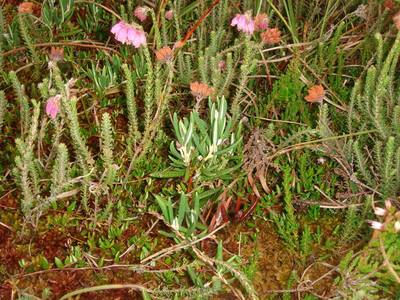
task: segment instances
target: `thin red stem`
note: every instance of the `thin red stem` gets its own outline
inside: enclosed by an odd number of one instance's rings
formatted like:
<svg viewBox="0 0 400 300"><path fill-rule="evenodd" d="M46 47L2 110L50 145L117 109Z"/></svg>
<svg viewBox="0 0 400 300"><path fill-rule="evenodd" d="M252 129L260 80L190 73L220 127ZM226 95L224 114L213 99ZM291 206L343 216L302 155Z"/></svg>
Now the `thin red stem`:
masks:
<svg viewBox="0 0 400 300"><path fill-rule="evenodd" d="M201 24L214 8L215 6L219 4L220 0L215 0L211 5L203 14L197 22L190 28L181 41L182 47L186 42L190 37L191 37L194 32Z"/></svg>

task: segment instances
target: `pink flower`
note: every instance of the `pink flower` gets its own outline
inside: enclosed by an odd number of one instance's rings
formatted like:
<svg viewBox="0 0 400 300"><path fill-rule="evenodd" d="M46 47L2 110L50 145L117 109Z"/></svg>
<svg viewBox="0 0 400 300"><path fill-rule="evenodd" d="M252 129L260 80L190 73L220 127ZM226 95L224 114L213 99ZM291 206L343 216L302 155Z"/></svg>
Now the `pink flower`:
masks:
<svg viewBox="0 0 400 300"><path fill-rule="evenodd" d="M236 16L232 19L231 24L231 26L236 26L238 30L251 35L254 32L255 28L255 23L250 14L248 13L244 14L236 14Z"/></svg>
<svg viewBox="0 0 400 300"><path fill-rule="evenodd" d="M222 60L218 62L218 67L220 71L224 71L226 68L226 62L223 60Z"/></svg>
<svg viewBox="0 0 400 300"><path fill-rule="evenodd" d="M387 213L386 209L384 209L380 207L375 207L374 210L375 215L379 216L383 216L386 215L386 211Z"/></svg>
<svg viewBox="0 0 400 300"><path fill-rule="evenodd" d="M168 20L172 20L172 19L174 15L172 8L171 10L168 10L165 14L165 18Z"/></svg>
<svg viewBox="0 0 400 300"><path fill-rule="evenodd" d="M267 15L263 13L264 14L260 14L255 17L255 30L258 31L266 30L268 28L268 24L269 20Z"/></svg>
<svg viewBox="0 0 400 300"><path fill-rule="evenodd" d="M137 9L134 10L134 14L136 18L137 18L142 22L144 22L147 18L147 14L149 9L146 7L139 7L141 6L135 8Z"/></svg>
<svg viewBox="0 0 400 300"><path fill-rule="evenodd" d="M51 97L47 100L46 107L46 114L50 116L51 119L55 119L59 111L60 107L60 103L61 95L58 95Z"/></svg>
<svg viewBox="0 0 400 300"><path fill-rule="evenodd" d="M124 44L128 44L132 45L136 48L138 48L142 45L146 45L146 38L145 33L144 31L124 22L125 21L121 21L112 27L111 31L115 36L116 40Z"/></svg>
<svg viewBox="0 0 400 300"><path fill-rule="evenodd" d="M384 224L380 222L376 221L368 221L368 222L370 225L370 227L376 230L383 230L384 228Z"/></svg>

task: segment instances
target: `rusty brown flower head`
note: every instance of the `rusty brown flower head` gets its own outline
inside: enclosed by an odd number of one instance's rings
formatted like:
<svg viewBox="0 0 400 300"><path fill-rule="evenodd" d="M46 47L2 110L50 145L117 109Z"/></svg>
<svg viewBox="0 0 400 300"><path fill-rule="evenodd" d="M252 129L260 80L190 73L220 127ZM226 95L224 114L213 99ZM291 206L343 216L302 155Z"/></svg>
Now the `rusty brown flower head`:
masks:
<svg viewBox="0 0 400 300"><path fill-rule="evenodd" d="M34 9L34 3L32 2L22 2L18 7L18 13L23 14L32 14Z"/></svg>
<svg viewBox="0 0 400 300"><path fill-rule="evenodd" d="M266 44L270 44L270 45L279 43L281 40L281 33L279 29L275 27L276 28L269 28L261 34L262 41Z"/></svg>
<svg viewBox="0 0 400 300"><path fill-rule="evenodd" d="M50 60L54 62L59 62L64 60L64 49L60 47L51 47L50 56Z"/></svg>
<svg viewBox="0 0 400 300"><path fill-rule="evenodd" d="M173 51L170 47L166 46L160 49L155 51L155 53L157 61L163 62L167 62L172 61L172 60L174 56Z"/></svg>
<svg viewBox="0 0 400 300"><path fill-rule="evenodd" d="M322 102L325 96L325 91L322 85L315 85L308 89L308 94L309 95L305 96L305 100L311 103L318 103Z"/></svg>
<svg viewBox="0 0 400 300"><path fill-rule="evenodd" d="M190 87L192 95L198 100L204 99L205 98L209 96L214 92L213 88L209 87L207 84L198 82L197 81L195 82L190 83Z"/></svg>
<svg viewBox="0 0 400 300"><path fill-rule="evenodd" d="M400 11L398 12L394 15L392 19L394 24L399 31L400 29Z"/></svg>
<svg viewBox="0 0 400 300"><path fill-rule="evenodd" d="M269 22L269 18L268 18L267 14L263 13L261 14L256 15L255 20L255 30L258 31L266 30L268 27Z"/></svg>
<svg viewBox="0 0 400 300"><path fill-rule="evenodd" d="M394 0L385 0L383 5L385 9L389 10L393 10L395 7L395 5Z"/></svg>

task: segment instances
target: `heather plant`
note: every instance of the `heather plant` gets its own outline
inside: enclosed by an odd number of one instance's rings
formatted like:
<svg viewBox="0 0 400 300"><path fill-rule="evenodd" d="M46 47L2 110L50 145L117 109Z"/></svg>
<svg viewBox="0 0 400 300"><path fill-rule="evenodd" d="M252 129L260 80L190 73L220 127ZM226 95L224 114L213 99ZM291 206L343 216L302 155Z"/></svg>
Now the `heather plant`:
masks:
<svg viewBox="0 0 400 300"><path fill-rule="evenodd" d="M399 108L397 102L397 83L394 76L396 66L400 52L400 38L398 34L389 52L384 54L383 40L381 35L376 34L377 46L376 64L368 69L364 80L358 79L352 92L347 124L348 134L360 132L366 133L345 142L339 141L334 141L327 145L329 149L335 149L333 155L337 155L347 169L353 180L362 181L368 189L378 192L382 199L392 198L398 194L400 187L398 161L399 143L398 139L397 116ZM323 137L334 136L334 131L329 127L328 114L328 108L325 104L321 109L319 129ZM354 161L355 173L351 171Z"/></svg>
<svg viewBox="0 0 400 300"><path fill-rule="evenodd" d="M375 64L368 68L364 77L356 82L352 91L347 118L347 130L349 138L344 141L335 140L325 143L325 148L341 165L352 182L356 183L360 188L375 194L379 200L374 203L372 196L368 196L364 202L364 208L358 213L354 207L349 208L346 217L346 222L342 232L343 236L341 242L354 240L361 230L369 211L374 207L374 212L382 221L370 221L370 225L374 230L371 240L361 253L356 255L350 252L341 264L343 275L340 282L342 295L361 298L367 295L374 299L384 290L389 295L396 297L399 283L397 249L399 243L393 242L398 240L398 225L396 209L392 207L391 202L397 198L399 191L399 165L398 114L399 106L397 102L398 96L398 83L395 77L395 72L400 52L400 33L387 51L383 45L390 43L379 34L375 35L377 47L375 59ZM335 136L335 131L329 119L329 111L327 105L323 105L320 112L319 131L324 138ZM386 204L386 210L378 207L384 200ZM376 277L380 278L379 283L371 284Z"/></svg>
<svg viewBox="0 0 400 300"><path fill-rule="evenodd" d="M351 251L344 257L339 265L341 276L336 279L337 284L340 288L340 297L350 297L360 299L367 296L372 299L380 299L383 291L388 299L397 297L400 284L399 269L400 258L398 254L400 245L398 236L400 229L399 213L395 207L393 207L390 201L386 201L385 208L379 207L375 208L375 213L381 222L375 221L370 221L374 230L372 238L362 252L357 254ZM379 280L374 279L379 278Z"/></svg>
<svg viewBox="0 0 400 300"><path fill-rule="evenodd" d="M293 179L291 176L291 169L287 166L283 171L284 173L283 181L284 205L285 213L278 215L273 213L272 217L277 227L278 232L285 242L290 249L295 250L299 247L299 224L296 219L295 214L293 203L291 188L291 183Z"/></svg>
<svg viewBox="0 0 400 300"><path fill-rule="evenodd" d="M33 63L35 66L35 77L39 76L40 60L39 54L37 52L34 46L35 41L33 39L29 31L29 28L34 26L33 25L32 8L25 9L19 8L19 12L17 16L18 22L19 27L21 36L26 46L29 50Z"/></svg>

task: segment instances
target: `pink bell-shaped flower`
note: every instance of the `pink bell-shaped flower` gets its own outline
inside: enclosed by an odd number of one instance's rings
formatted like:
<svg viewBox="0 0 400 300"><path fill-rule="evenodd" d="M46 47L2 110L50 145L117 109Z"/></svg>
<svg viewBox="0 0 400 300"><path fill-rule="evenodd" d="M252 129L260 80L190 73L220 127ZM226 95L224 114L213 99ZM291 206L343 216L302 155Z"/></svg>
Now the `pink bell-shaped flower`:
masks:
<svg viewBox="0 0 400 300"><path fill-rule="evenodd" d="M236 14L236 16L232 19L231 24L231 26L236 26L238 30L251 35L254 32L255 28L255 23L250 14L251 13L248 13L244 14Z"/></svg>
<svg viewBox="0 0 400 300"><path fill-rule="evenodd" d="M60 103L61 95L56 95L54 96L49 98L46 103L46 114L50 116L51 119L55 119L60 109Z"/></svg>
<svg viewBox="0 0 400 300"><path fill-rule="evenodd" d="M146 36L144 31L129 24L123 21L121 21L112 27L111 31L115 36L116 40L124 44L128 44L132 45L136 48L138 48L142 45L146 45Z"/></svg>

